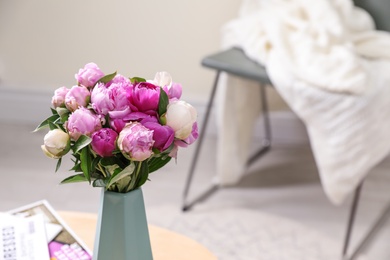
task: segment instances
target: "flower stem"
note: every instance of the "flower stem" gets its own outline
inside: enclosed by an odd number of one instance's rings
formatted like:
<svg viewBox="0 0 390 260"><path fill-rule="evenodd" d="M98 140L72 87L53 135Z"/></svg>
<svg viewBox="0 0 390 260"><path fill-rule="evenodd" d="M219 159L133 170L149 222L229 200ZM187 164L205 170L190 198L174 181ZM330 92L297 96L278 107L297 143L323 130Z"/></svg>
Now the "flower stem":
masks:
<svg viewBox="0 0 390 260"><path fill-rule="evenodd" d="M137 167L134 173L132 174L130 183L128 191L129 190L133 190L139 175L141 168L142 162L138 162L137 165Z"/></svg>

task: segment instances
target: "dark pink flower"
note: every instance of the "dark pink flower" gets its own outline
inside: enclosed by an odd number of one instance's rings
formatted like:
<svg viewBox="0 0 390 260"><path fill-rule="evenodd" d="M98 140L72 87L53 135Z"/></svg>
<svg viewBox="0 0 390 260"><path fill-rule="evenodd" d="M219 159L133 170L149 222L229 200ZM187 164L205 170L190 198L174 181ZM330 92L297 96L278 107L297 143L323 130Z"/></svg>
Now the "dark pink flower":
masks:
<svg viewBox="0 0 390 260"><path fill-rule="evenodd" d="M109 157L113 155L112 153L116 148L116 140L118 136L118 134L113 130L109 128L103 128L93 133L91 137L92 137L91 147L96 153L102 157Z"/></svg>
<svg viewBox="0 0 390 260"><path fill-rule="evenodd" d="M145 82L141 82L133 86L130 96L129 95L132 110L135 112L141 112L156 111L158 107L160 94L160 87L157 86L151 83Z"/></svg>
<svg viewBox="0 0 390 260"><path fill-rule="evenodd" d="M124 127L128 121L124 121L123 119L112 119L111 121L110 119L110 124L111 128L117 132L117 133L121 132Z"/></svg>
<svg viewBox="0 0 390 260"><path fill-rule="evenodd" d="M175 132L174 131L171 127L162 125L157 122L157 120L155 121L144 121L144 120L140 122L144 125L144 126L153 131L154 148L156 148L161 152L165 150L170 147L171 144L173 143L174 139Z"/></svg>

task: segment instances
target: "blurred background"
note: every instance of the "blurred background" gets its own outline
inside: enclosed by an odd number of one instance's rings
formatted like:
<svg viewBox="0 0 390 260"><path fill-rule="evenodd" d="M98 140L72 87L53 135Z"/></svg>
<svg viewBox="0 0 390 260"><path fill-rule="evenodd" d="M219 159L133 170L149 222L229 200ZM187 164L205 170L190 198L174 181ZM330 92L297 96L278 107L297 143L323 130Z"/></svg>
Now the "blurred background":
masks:
<svg viewBox="0 0 390 260"><path fill-rule="evenodd" d="M213 71L201 67L200 62L204 56L220 50L221 29L224 24L237 16L241 0L224 1L216 0L183 1L177 0L156 1L148 0L55 1L50 0L0 0L0 176L3 186L0 190L0 211L5 211L41 199L47 199L56 209L97 212L100 191L81 184L69 185L57 185L66 175L71 162L64 160L62 169L55 174L55 163L44 156L40 149L45 131L30 133L50 112L50 101L55 89L62 86L72 87L76 82L74 76L86 63L94 62L106 73L117 72L124 75L151 78L159 71L168 71L176 82L180 82L183 87L183 99L197 107L201 121L215 75ZM217 209L230 209L235 217L217 232L246 221L253 224L246 229L238 228L237 233L231 232L231 240L235 236L247 241L255 239L244 235L261 229L254 213L244 220L237 214L243 210L266 214L291 220L326 234L327 239L338 251L345 229L348 203L339 208L331 205L323 193L304 126L285 104L272 88L268 88L275 141L274 147L267 160L259 162L250 169L247 178L237 187L221 190L196 212L221 216ZM146 184L144 194L151 222L191 235L198 240L205 239L205 234L200 232L199 226L193 225L190 233L187 225L174 226L171 221L179 219L181 198L185 179L195 146L180 151L177 163L172 163ZM364 231L383 205L387 188L383 181L387 176L389 160L378 166L367 186L369 191L363 201L365 206L359 228ZM211 127L200 161L199 174L194 191L204 190L215 173L215 152L216 136ZM221 259L259 259L249 257L259 253L257 245L247 251L244 258L240 258L233 253L211 239L208 233L209 241L202 241ZM390 253L384 246L373 253L389 257ZM295 237L307 229L293 228L288 235ZM172 219L161 221L161 212ZM265 223L276 228L279 222ZM193 218L191 223L205 221ZM293 250L304 250L305 246ZM159 209L162 204L168 207ZM218 224L215 218L211 223ZM208 225L210 233L213 227ZM389 258L371 258L379 260Z"/></svg>
<svg viewBox="0 0 390 260"><path fill-rule="evenodd" d="M0 88L1 98L15 105L12 114L1 109L1 118L27 121L39 121L44 112L41 108L46 109L51 95L56 88L62 86L70 87L76 83L73 75L87 63L94 62L106 73L117 72L127 76L140 76L152 79L157 71L169 71L176 82L182 83L184 89L183 98L200 105L205 103L209 94L214 73L200 67L200 59L206 55L220 49L220 30L225 23L237 16L240 0L234 0L227 3L221 0L205 1L182 1L176 0L158 1L146 0L124 1L120 0L108 1L56 1L44 0L30 1L24 0L18 1L0 0ZM31 110L27 112L22 105L26 105ZM19 111L24 111L14 117Z"/></svg>

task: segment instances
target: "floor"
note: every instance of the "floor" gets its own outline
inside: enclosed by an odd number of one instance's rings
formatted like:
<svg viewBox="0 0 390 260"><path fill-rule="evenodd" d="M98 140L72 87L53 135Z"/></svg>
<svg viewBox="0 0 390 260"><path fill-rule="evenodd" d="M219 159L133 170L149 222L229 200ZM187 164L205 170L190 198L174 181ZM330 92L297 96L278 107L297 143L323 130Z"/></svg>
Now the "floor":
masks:
<svg viewBox="0 0 390 260"><path fill-rule="evenodd" d="M210 208L246 208L284 217L296 221L325 234L340 243L340 250L345 231L350 199L341 206L333 206L323 193L313 157L308 142L301 143L280 141L274 143L271 151L249 168L241 183L233 187L219 189L212 197L195 206L192 210L206 210ZM66 177L71 166L70 160L64 160L61 168L57 173L53 172L57 161L46 158L40 149L45 131L33 133L35 125L0 122L0 176L2 184L0 191L0 212L42 199L48 200L55 209L91 212L97 212L100 190L89 186L85 183L66 185L58 185L60 181ZM178 160L150 176L151 181L145 184L143 189L147 208L165 204L181 206L184 183L195 146L179 151ZM364 185L352 245L356 244L390 199L390 175L388 174L390 166L390 158L387 158L371 172ZM215 149L216 137L211 135L205 140L191 191L191 197L208 187L215 171ZM377 260L390 259L390 250L388 243L390 236L390 223L386 223L374 238L372 245L365 250L370 259Z"/></svg>

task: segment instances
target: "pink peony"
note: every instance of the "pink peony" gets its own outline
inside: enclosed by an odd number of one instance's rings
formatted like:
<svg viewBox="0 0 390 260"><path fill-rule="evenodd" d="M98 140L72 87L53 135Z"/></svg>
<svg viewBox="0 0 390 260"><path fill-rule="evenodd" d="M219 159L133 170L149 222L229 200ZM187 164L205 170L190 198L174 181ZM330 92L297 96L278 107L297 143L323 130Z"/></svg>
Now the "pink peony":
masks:
<svg viewBox="0 0 390 260"><path fill-rule="evenodd" d="M149 119L145 119L140 122L146 127L151 130L153 130L153 138L155 142L153 147L158 149L161 152L165 150L170 147L174 140L174 136L175 134L172 128L171 127L159 124L156 118L152 117L147 118Z"/></svg>
<svg viewBox="0 0 390 260"><path fill-rule="evenodd" d="M118 136L118 134L113 130L109 128L103 128L93 133L91 137L92 137L91 147L96 153L102 157L108 157L113 156L112 152L115 150L116 146L116 140Z"/></svg>
<svg viewBox="0 0 390 260"><path fill-rule="evenodd" d="M107 87L109 87L111 84L118 83L124 84L131 85L131 83L130 79L120 74L117 74L111 81L107 83Z"/></svg>
<svg viewBox="0 0 390 260"><path fill-rule="evenodd" d="M171 99L180 99L180 98L182 94L182 88L181 84L177 83L172 83L171 86L164 86L163 89L167 94L170 100Z"/></svg>
<svg viewBox="0 0 390 260"><path fill-rule="evenodd" d="M131 90L131 85L124 83L113 83L107 88L103 83L99 83L93 88L91 96L91 101L93 109L99 114L105 115L109 114L111 118L122 118L130 113L130 103L128 99L128 94Z"/></svg>
<svg viewBox="0 0 390 260"><path fill-rule="evenodd" d="M160 94L160 87L157 86L151 83L145 82L141 82L133 86L130 96L129 95L132 110L138 112L143 112L156 111L158 107L159 100Z"/></svg>
<svg viewBox="0 0 390 260"><path fill-rule="evenodd" d="M145 127L141 123L135 122L131 122L126 125L122 130L119 135L118 140L118 146L123 155L127 158L131 160L138 161L143 161L149 158L153 154L152 149L154 143L153 136L153 131Z"/></svg>
<svg viewBox="0 0 390 260"><path fill-rule="evenodd" d="M113 110L114 106L114 102L111 97L111 91L102 83L98 83L93 89L91 93L91 101L92 107L96 112L97 113L103 115L107 115L109 111Z"/></svg>
<svg viewBox="0 0 390 260"><path fill-rule="evenodd" d="M65 106L65 97L69 90L69 89L64 86L55 90L54 95L52 98L51 103L54 108L61 107Z"/></svg>
<svg viewBox="0 0 390 260"><path fill-rule="evenodd" d="M96 84L98 80L104 76L104 74L100 69L95 63L88 63L81 69L79 71L75 76L76 79L79 84L84 86L87 87L92 87Z"/></svg>
<svg viewBox="0 0 390 260"><path fill-rule="evenodd" d="M66 127L71 138L76 141L82 135L92 136L91 135L92 133L100 129L101 129L101 124L98 116L94 114L89 110L87 108L81 107L82 108L78 109L70 115L66 124Z"/></svg>
<svg viewBox="0 0 390 260"><path fill-rule="evenodd" d="M112 110L109 113L110 118L123 118L130 113L130 102L128 98L132 89L132 85L131 84L123 83L114 83L109 87L110 93L110 98L112 99L114 106Z"/></svg>
<svg viewBox="0 0 390 260"><path fill-rule="evenodd" d="M111 128L117 132L117 133L121 132L124 127L128 121L124 121L123 119L111 119L109 123Z"/></svg>
<svg viewBox="0 0 390 260"><path fill-rule="evenodd" d="M86 87L82 86L73 86L67 93L65 97L65 105L68 110L72 112L76 110L80 107L86 107L89 102L90 98L90 93L89 91Z"/></svg>

